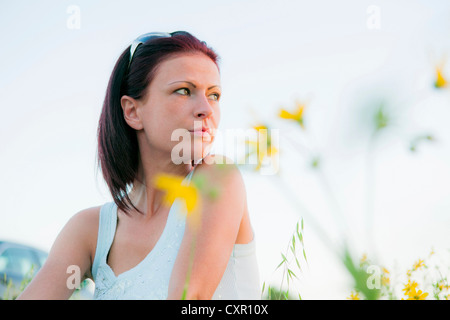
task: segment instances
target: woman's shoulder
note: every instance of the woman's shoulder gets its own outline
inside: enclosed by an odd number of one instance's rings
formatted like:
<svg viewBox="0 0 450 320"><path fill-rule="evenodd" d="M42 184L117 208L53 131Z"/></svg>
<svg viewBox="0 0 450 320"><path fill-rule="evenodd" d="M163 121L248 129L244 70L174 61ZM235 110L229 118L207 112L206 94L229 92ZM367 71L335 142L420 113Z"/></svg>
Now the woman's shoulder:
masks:
<svg viewBox="0 0 450 320"><path fill-rule="evenodd" d="M96 206L83 209L74 214L71 218L68 223L69 223L74 227L81 227L84 229L98 229L100 210L102 206L100 205L101 206Z"/></svg>
<svg viewBox="0 0 450 320"><path fill-rule="evenodd" d="M83 209L74 214L69 220L64 228L67 233L71 234L79 241L83 243L85 247L89 250L92 257L96 247L98 233L99 221L100 210L102 206L101 205Z"/></svg>
<svg viewBox="0 0 450 320"><path fill-rule="evenodd" d="M202 182L203 180L206 188L212 188L208 191L213 191L216 196L212 198L213 201L207 198L205 200L209 202L213 202L217 204L220 206L225 204L232 205L233 203L238 206L244 206L246 202L246 195L245 184L239 167L228 157L221 155L208 155L197 167L194 172L193 179L197 176L203 176ZM241 210L237 210L237 212L241 212Z"/></svg>
<svg viewBox="0 0 450 320"><path fill-rule="evenodd" d="M228 157L221 155L213 154L215 155L209 155L202 159L202 162L198 164L194 172L194 177L197 175L202 175L206 176L207 180L212 183L216 186L220 186L238 188L237 192L246 190L245 189L243 178L239 167L235 164L233 160Z"/></svg>
<svg viewBox="0 0 450 320"><path fill-rule="evenodd" d="M209 174L213 174L221 176L234 175L242 176L239 169L232 159L226 156L218 154L212 154L214 155L209 155L202 159L202 160L197 166L195 172L201 172Z"/></svg>

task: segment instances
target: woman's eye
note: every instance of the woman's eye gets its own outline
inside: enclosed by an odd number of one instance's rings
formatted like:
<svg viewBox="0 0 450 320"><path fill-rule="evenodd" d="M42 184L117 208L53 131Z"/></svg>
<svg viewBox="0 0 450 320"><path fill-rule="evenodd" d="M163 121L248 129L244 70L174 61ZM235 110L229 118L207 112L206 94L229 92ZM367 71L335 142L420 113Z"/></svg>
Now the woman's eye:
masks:
<svg viewBox="0 0 450 320"><path fill-rule="evenodd" d="M220 94L214 93L215 94L211 94L210 97L213 97L212 100L217 101L219 100L220 96Z"/></svg>
<svg viewBox="0 0 450 320"><path fill-rule="evenodd" d="M189 93L190 93L188 88L182 88L175 91L176 92L183 95L189 95Z"/></svg>

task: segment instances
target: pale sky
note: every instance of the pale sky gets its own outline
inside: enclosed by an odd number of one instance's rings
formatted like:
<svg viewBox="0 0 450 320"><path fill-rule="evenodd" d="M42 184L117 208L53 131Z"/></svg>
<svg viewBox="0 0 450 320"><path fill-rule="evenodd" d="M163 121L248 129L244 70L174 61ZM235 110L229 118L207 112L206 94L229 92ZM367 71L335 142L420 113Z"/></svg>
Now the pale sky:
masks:
<svg viewBox="0 0 450 320"><path fill-rule="evenodd" d="M120 53L139 35L148 32L185 30L205 41L219 53L222 79L221 122L219 129L246 129L255 124L255 114L280 132L280 175L302 208L294 206L274 177L243 170L252 222L256 236L261 282L279 283L278 272L274 273L297 222L302 216L305 220L305 244L309 265L301 275L297 288L304 299L344 299L350 293L349 279L342 267L324 246L313 226L312 218L325 228L333 239L339 239L338 225L344 220L339 216L336 220L320 175L308 168L311 158L295 151L292 141L320 155L323 172L346 219L357 255L370 251L366 235L368 159L372 159L373 220L371 224L377 256L386 267L397 265L405 272L416 259L427 256L431 247L448 259L450 215L450 91L433 89L434 66L439 59L450 54L450 3L443 1L367 1L363 0L327 1L237 1L213 1L96 1L33 1L5 2L0 5L0 68L1 124L0 129L0 192L3 205L0 227L0 239L16 241L49 250L58 233L70 217L80 210L112 201L95 163L96 129L109 76ZM371 153L367 154L371 123L367 115L374 102L382 98L393 122L379 137ZM280 106L293 110L295 99L309 99L305 114L306 132L293 124L276 118ZM409 143L415 136L431 133L436 141L419 143L417 153L408 152ZM379 14L378 25L373 26L373 7ZM71 8L79 9L78 21ZM444 69L450 78L450 65Z"/></svg>

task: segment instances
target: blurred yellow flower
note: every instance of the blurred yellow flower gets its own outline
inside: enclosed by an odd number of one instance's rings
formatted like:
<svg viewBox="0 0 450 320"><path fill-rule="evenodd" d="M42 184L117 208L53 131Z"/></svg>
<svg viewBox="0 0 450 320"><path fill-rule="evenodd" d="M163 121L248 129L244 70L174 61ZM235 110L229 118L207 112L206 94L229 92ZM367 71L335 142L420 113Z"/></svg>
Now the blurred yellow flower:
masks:
<svg viewBox="0 0 450 320"><path fill-rule="evenodd" d="M361 266L368 262L367 254L365 253L364 253L361 258L360 263Z"/></svg>
<svg viewBox="0 0 450 320"><path fill-rule="evenodd" d="M390 276L389 278L390 272L384 267L382 267L382 271L381 280L382 286L386 286L385 287L390 285Z"/></svg>
<svg viewBox="0 0 450 320"><path fill-rule="evenodd" d="M175 175L165 174L158 174L154 180L154 186L159 189L165 190L166 192L163 202L170 207L176 198L181 198L185 200L187 212L188 215L194 212L198 207L200 202L200 198L199 193L196 187L191 185L182 185L183 178Z"/></svg>
<svg viewBox="0 0 450 320"><path fill-rule="evenodd" d="M303 116L305 105L305 104L298 101L296 101L296 108L293 113L282 108L280 110L278 116L283 119L286 119L293 120L299 123L300 126L305 130Z"/></svg>
<svg viewBox="0 0 450 320"><path fill-rule="evenodd" d="M415 289L417 286L419 284L414 281L412 283L410 279L409 278L407 285L406 283L404 289L401 290L406 292L404 294L408 297L413 290L415 291Z"/></svg>
<svg viewBox="0 0 450 320"><path fill-rule="evenodd" d="M261 130L269 130L267 126L260 124L258 125L256 125L252 127L255 130L259 132Z"/></svg>
<svg viewBox="0 0 450 320"><path fill-rule="evenodd" d="M408 294L408 299L406 300L425 300L428 295L428 293L424 292L423 294L421 290L418 291L417 292L415 287L412 287Z"/></svg>
<svg viewBox="0 0 450 320"><path fill-rule="evenodd" d="M359 292L354 292L352 291L350 295L347 299L350 300L360 300Z"/></svg>
<svg viewBox="0 0 450 320"><path fill-rule="evenodd" d="M429 257L433 256L435 253L434 249L432 247L430 254L429 252Z"/></svg>
<svg viewBox="0 0 450 320"><path fill-rule="evenodd" d="M269 157L270 158L275 154L280 151L275 147L273 145L271 141L269 133L270 129L264 125L257 125L252 127L257 131L257 140L255 141L250 140L246 139L246 145L250 147L253 151L248 152L245 157L246 160L251 154L256 154L257 158L257 166L255 167L255 171L259 171L265 158Z"/></svg>
<svg viewBox="0 0 450 320"><path fill-rule="evenodd" d="M438 290L441 291L445 290L449 290L450 288L449 284L444 281L444 279L441 279L435 283L437 284L435 285Z"/></svg>
<svg viewBox="0 0 450 320"><path fill-rule="evenodd" d="M434 84L436 88L442 88L447 87L448 83L447 79L445 78L443 74L443 69L444 65L443 63L440 65L435 67L436 75L436 79Z"/></svg>
<svg viewBox="0 0 450 320"><path fill-rule="evenodd" d="M419 259L418 261L414 263L413 267L413 271L415 271L425 266L424 261L424 260Z"/></svg>

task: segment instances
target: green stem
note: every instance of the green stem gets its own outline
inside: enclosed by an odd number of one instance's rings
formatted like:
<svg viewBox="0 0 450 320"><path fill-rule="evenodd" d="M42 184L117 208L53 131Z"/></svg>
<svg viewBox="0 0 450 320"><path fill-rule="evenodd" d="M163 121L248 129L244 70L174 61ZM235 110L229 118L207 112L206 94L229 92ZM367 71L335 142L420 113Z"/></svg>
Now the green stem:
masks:
<svg viewBox="0 0 450 320"><path fill-rule="evenodd" d="M194 237L192 241L189 259L188 268L186 278L182 295L181 300L186 300L188 290L189 286L190 278L192 270L193 263L195 250L196 244L196 237L194 234Z"/></svg>

